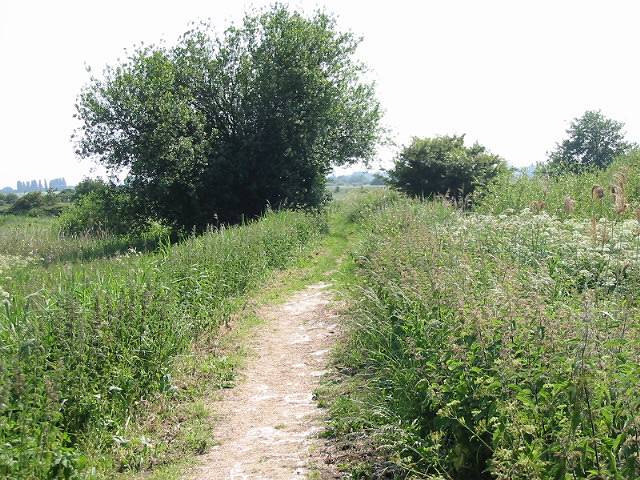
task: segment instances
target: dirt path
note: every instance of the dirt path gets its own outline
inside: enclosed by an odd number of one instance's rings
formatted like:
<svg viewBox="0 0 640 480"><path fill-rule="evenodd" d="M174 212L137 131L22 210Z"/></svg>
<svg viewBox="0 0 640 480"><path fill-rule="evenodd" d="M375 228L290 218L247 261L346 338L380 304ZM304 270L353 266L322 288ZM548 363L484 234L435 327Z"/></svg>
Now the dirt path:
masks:
<svg viewBox="0 0 640 480"><path fill-rule="evenodd" d="M203 457L202 465L194 470L188 478L195 480L250 479L266 479L273 480L306 478L314 451L321 441L316 437L321 427L321 411L311 397L327 365L327 355L336 332L336 315L330 308L331 295L328 284L319 283L295 294L285 303L265 309L260 312L266 323L255 332L250 346L255 352L239 382L214 408L218 417L213 436L219 444Z"/></svg>

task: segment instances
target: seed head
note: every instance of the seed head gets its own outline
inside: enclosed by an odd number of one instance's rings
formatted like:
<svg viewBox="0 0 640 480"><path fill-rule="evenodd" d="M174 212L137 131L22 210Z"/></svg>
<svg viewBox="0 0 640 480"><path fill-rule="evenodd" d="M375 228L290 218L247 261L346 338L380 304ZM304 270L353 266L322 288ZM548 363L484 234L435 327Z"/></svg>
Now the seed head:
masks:
<svg viewBox="0 0 640 480"><path fill-rule="evenodd" d="M592 199L595 200L601 200L604 196L604 188L599 185L593 185L592 190Z"/></svg>
<svg viewBox="0 0 640 480"><path fill-rule="evenodd" d="M538 200L531 203L531 206L534 211L539 212L543 210L545 208L546 204L543 200Z"/></svg>
<svg viewBox="0 0 640 480"><path fill-rule="evenodd" d="M570 196L566 196L564 200L564 211L567 213L573 213L575 210L576 203L574 199L573 200Z"/></svg>
<svg viewBox="0 0 640 480"><path fill-rule="evenodd" d="M624 202L624 197L620 195L616 197L616 203L615 201L614 209L617 214L621 214L625 212L629 207L629 204Z"/></svg>

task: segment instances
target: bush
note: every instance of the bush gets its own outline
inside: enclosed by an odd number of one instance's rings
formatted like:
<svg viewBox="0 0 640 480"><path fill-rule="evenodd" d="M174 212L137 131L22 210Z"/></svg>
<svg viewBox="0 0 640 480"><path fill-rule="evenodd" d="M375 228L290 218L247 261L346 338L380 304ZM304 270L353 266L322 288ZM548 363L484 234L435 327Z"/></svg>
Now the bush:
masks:
<svg viewBox="0 0 640 480"><path fill-rule="evenodd" d="M18 199L18 195L14 193L0 193L0 205L11 205Z"/></svg>
<svg viewBox="0 0 640 480"><path fill-rule="evenodd" d="M84 178L74 187L72 199L74 200L78 200L87 195L93 192L103 192L111 187L111 186L99 178L91 179L93 178Z"/></svg>
<svg viewBox="0 0 640 480"><path fill-rule="evenodd" d="M41 192L30 192L18 197L9 210L10 213L19 214L30 214L43 207L47 204L45 197Z"/></svg>
<svg viewBox="0 0 640 480"><path fill-rule="evenodd" d="M96 234L100 233L119 234L135 233L141 230L146 222L132 218L129 206L130 196L125 193L123 187L101 183L100 187L82 193L76 196L75 202L60 215L60 227L62 232L69 234Z"/></svg>
<svg viewBox="0 0 640 480"><path fill-rule="evenodd" d="M459 200L472 194L477 188L485 186L497 176L505 167L504 161L496 155L491 154L479 143L467 148L464 144L464 136L442 136L433 138L414 138L410 144L404 147L389 174L388 183L395 188L412 196L429 197L436 195L445 195Z"/></svg>

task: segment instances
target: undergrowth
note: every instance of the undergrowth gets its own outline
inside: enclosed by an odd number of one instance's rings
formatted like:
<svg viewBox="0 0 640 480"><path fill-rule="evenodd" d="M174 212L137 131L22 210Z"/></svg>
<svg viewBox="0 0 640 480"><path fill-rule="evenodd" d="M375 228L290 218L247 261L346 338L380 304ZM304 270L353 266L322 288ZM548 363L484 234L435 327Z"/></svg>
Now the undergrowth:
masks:
<svg viewBox="0 0 640 480"><path fill-rule="evenodd" d="M17 254L0 257L0 368L0 477L13 479L88 478L98 474L93 457L96 453L115 451L116 471L145 467L145 452L153 447L144 436L135 438L124 435L134 414L149 405L147 400L161 395L168 399L184 394L172 375L176 359L195 344L208 345L207 339L215 339L218 330L243 303L244 294L275 269L284 268L301 253L304 246L320 236L327 226L324 215L299 212L267 213L263 219L243 226L222 229L192 238L178 245L165 247L155 254L141 254L132 250L115 258L83 263L54 263L46 267ZM225 381L223 366L215 364L211 368L222 373L221 382ZM196 450L201 440L193 439Z"/></svg>
<svg viewBox="0 0 640 480"><path fill-rule="evenodd" d="M132 249L138 251L150 251L157 248L163 243L168 242L169 234L164 228L149 228L142 234L116 235L100 231L89 233L74 234L64 233L57 218L49 217L32 217L5 215L0 215L0 255L7 256L19 256L29 260L33 264L47 264L63 262L80 262L125 254Z"/></svg>
<svg viewBox="0 0 640 480"><path fill-rule="evenodd" d="M589 188L578 200L585 208L549 212L524 205L499 214L463 213L444 203L401 199L357 218L365 232L363 239L351 253L354 283L350 291L350 310L346 338L336 353L337 376L327 383L320 397L330 408L329 433L357 452L344 460L355 478L508 479L638 478L640 474L640 366L640 309L637 293L640 283L640 224L629 211L615 212L615 198L608 205ZM609 171L612 182L628 194L633 188ZM497 208L495 200L484 212Z"/></svg>

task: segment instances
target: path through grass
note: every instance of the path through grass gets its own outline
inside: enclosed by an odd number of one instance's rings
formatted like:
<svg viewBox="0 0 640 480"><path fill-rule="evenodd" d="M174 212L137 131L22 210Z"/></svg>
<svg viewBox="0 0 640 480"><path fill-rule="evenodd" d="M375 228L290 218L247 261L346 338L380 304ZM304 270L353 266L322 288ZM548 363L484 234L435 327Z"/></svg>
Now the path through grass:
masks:
<svg viewBox="0 0 640 480"><path fill-rule="evenodd" d="M357 240L360 231L353 219L370 206L383 194L365 192L355 193L331 206L328 212L328 232L306 249L306 253L298 258L291 267L274 273L264 286L251 292L243 310L233 317L226 334L221 337L213 351L192 351L178 367L176 381L183 381L197 391L185 401L159 404L150 416L151 421L137 429L137 436L147 436L153 445L154 438L162 438L174 430L178 432L173 441L175 448L173 452L164 452L165 460L160 466L146 460L154 468L144 472L140 478L159 480L180 479L189 466L196 464L200 453L208 451L217 438L210 433L216 431L216 415L222 407L217 401L226 394L219 388L234 386L247 370L256 372L256 350L268 350L279 344L278 339L264 337L274 334L268 330L282 315L273 315L274 310L290 304L312 285L331 284L336 291L350 281L350 259L345 255ZM294 321L323 322L312 314L306 314ZM260 361L265 366L278 365L277 359L265 358ZM305 387L310 398L317 384L313 382ZM125 478L138 477L135 473L124 473ZM244 383L242 388L251 391L253 385ZM262 374L258 373L252 378L260 378ZM307 328L300 322L301 329ZM287 408L286 403L279 405Z"/></svg>

